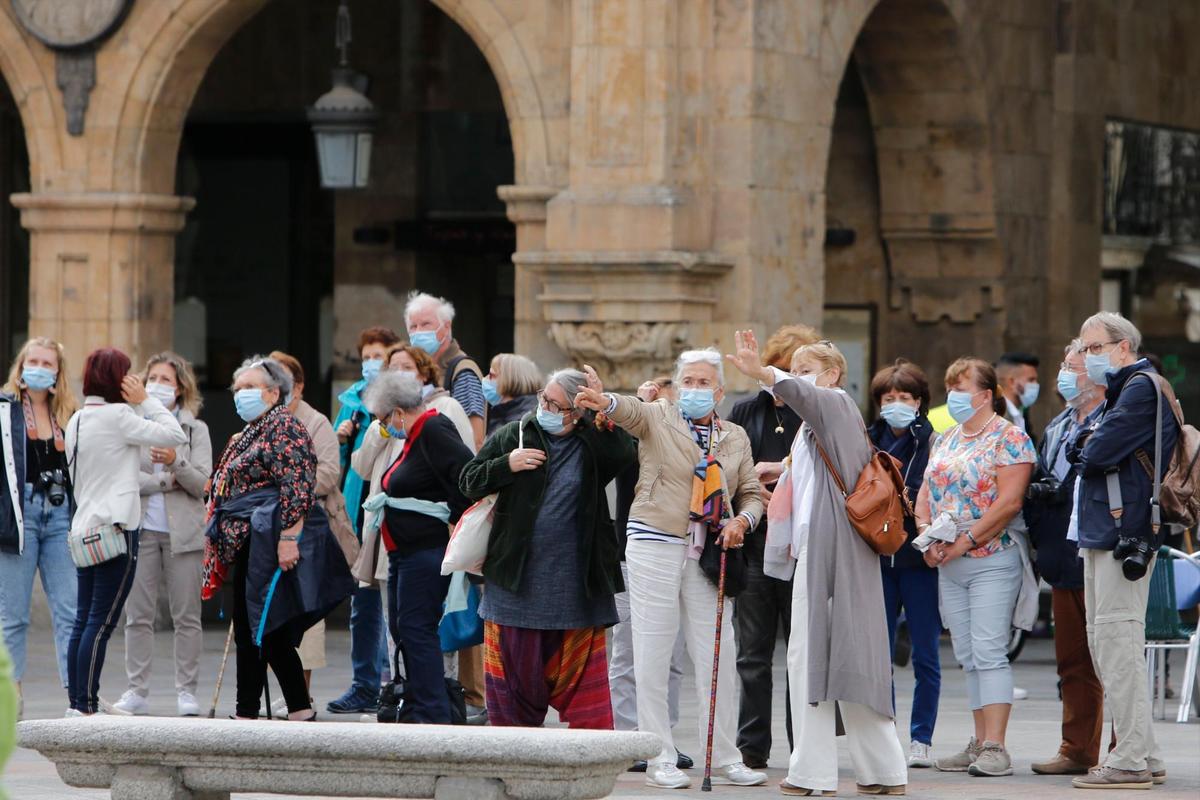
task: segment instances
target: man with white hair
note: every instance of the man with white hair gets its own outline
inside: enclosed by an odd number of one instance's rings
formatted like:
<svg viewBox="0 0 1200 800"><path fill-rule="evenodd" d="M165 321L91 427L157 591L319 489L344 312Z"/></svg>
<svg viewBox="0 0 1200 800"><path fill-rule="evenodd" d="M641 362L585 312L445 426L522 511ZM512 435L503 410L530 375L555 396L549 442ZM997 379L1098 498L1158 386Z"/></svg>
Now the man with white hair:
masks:
<svg viewBox="0 0 1200 800"><path fill-rule="evenodd" d="M476 451L481 447L484 439L486 406L482 386L483 373L477 363L461 349L453 336L452 325L455 314L454 306L443 298L415 290L409 296L405 309L405 321L411 343L430 355L443 372L443 387L462 405L468 416L474 433Z"/></svg>
<svg viewBox="0 0 1200 800"><path fill-rule="evenodd" d="M1145 619L1154 554L1162 541L1152 480L1158 414L1162 420L1160 468L1164 474L1171 460L1179 430L1164 387L1162 406L1154 382L1161 379L1148 360L1137 356L1142 336L1133 324L1117 313L1101 312L1084 321L1079 336L1086 374L1094 383L1106 385L1105 404L1098 422L1082 431L1071 445L1070 457L1081 472L1075 524L1084 571L1084 596L1088 644L1114 722L1117 744L1098 767L1072 781L1076 789L1147 788L1166 780L1166 773L1154 735L1149 700L1144 680Z"/></svg>

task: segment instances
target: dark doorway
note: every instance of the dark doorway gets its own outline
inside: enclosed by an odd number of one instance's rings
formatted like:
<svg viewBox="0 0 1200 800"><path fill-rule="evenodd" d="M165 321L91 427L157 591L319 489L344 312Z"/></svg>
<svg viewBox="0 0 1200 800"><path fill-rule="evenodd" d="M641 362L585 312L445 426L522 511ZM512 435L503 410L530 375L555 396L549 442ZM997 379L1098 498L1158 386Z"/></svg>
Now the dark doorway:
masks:
<svg viewBox="0 0 1200 800"><path fill-rule="evenodd" d="M6 85L0 80L0 301L0 355L3 359L1 367L6 375L10 363L28 336L29 308L29 234L21 225L19 211L10 203L11 194L30 191L30 169L23 128L17 107Z"/></svg>

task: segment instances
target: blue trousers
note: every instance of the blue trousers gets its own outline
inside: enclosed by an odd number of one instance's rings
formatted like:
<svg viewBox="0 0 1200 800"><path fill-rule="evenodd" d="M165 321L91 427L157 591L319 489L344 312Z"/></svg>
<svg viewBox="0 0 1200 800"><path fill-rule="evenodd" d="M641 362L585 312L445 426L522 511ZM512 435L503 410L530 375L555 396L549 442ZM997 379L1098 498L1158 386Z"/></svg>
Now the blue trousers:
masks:
<svg viewBox="0 0 1200 800"><path fill-rule="evenodd" d="M357 588L351 598L350 630L351 642L352 689L376 698L380 689L383 671L388 661L381 591L375 586Z"/></svg>
<svg viewBox="0 0 1200 800"><path fill-rule="evenodd" d="M132 585L137 563L138 543L138 530L126 531L127 554L95 566L77 569L78 592L76 621L68 645L68 691L71 708L89 714L98 711L98 691L108 641L116 625L122 618L122 611Z"/></svg>
<svg viewBox="0 0 1200 800"><path fill-rule="evenodd" d="M915 681L910 727L910 740L931 744L938 711L941 682L939 644L942 627L938 605L938 572L926 567L891 567L886 558L881 560L881 571L891 651L894 657L898 616L904 609L912 644L912 659ZM893 684L893 705L895 705L895 692Z"/></svg>
<svg viewBox="0 0 1200 800"><path fill-rule="evenodd" d="M441 565L445 552L445 547L434 547L403 555L393 551L388 554L389 617L392 625L392 635L403 656L403 669L412 704L410 715L405 721L417 723L449 724L451 720L449 699L445 688L443 658L438 631L450 578L441 574Z"/></svg>

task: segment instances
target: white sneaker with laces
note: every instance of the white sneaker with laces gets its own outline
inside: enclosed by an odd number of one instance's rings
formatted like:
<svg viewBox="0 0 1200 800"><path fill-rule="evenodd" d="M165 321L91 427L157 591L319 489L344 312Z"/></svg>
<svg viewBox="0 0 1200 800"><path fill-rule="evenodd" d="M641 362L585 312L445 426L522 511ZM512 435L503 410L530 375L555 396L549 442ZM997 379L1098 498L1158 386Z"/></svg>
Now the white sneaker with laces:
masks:
<svg viewBox="0 0 1200 800"><path fill-rule="evenodd" d="M195 717L200 715L200 707L194 695L185 691L178 692L177 706L178 714L182 717Z"/></svg>
<svg viewBox="0 0 1200 800"><path fill-rule="evenodd" d="M915 740L910 742L910 751L907 765L911 768L932 768L933 762L930 751L930 745Z"/></svg>
<svg viewBox="0 0 1200 800"><path fill-rule="evenodd" d="M140 716L149 714L150 708L148 700L133 690L127 690L117 702L105 707L106 712L121 715L131 715Z"/></svg>
<svg viewBox="0 0 1200 800"><path fill-rule="evenodd" d="M1013 700L1024 700L1029 697L1029 693L1026 689L1018 687L1014 687L1013 692Z"/></svg>
<svg viewBox="0 0 1200 800"><path fill-rule="evenodd" d="M65 718L82 717L85 715L76 709L72 708L68 708L64 715Z"/></svg>
<svg viewBox="0 0 1200 800"><path fill-rule="evenodd" d="M661 788L678 789L684 789L690 787L692 780L672 763L651 763L647 769L645 782L648 786Z"/></svg>
<svg viewBox="0 0 1200 800"><path fill-rule="evenodd" d="M765 784L768 776L763 772L752 770L742 762L738 762L720 769L718 774L731 784L741 786L753 786Z"/></svg>

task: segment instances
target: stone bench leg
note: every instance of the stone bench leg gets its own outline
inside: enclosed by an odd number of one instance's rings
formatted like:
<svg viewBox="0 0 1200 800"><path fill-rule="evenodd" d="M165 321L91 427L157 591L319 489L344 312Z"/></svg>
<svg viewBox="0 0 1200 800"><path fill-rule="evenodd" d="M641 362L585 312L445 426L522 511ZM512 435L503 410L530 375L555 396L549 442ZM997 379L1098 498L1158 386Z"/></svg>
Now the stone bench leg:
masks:
<svg viewBox="0 0 1200 800"><path fill-rule="evenodd" d="M503 782L497 779L472 777L459 777L443 776L436 779L434 800L509 800L509 796L506 792Z"/></svg>
<svg viewBox="0 0 1200 800"><path fill-rule="evenodd" d="M178 770L170 767L157 767L134 765L123 765L118 768L113 778L111 789L111 800L230 800L230 793L192 791L183 785L181 776Z"/></svg>

